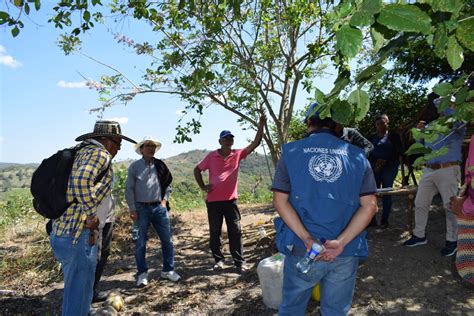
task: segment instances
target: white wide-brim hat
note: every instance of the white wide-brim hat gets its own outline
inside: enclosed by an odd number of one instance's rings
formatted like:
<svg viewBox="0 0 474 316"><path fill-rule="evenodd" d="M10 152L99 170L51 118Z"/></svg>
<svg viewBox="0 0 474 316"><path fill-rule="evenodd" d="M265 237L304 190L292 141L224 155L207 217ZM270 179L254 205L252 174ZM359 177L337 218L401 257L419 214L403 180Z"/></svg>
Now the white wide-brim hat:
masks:
<svg viewBox="0 0 474 316"><path fill-rule="evenodd" d="M135 152L140 155L142 155L141 151L141 147L146 143L151 143L155 144L156 147L155 152L157 152L161 147L161 143L157 140L155 139L151 136L145 136L142 141L134 145L135 149Z"/></svg>

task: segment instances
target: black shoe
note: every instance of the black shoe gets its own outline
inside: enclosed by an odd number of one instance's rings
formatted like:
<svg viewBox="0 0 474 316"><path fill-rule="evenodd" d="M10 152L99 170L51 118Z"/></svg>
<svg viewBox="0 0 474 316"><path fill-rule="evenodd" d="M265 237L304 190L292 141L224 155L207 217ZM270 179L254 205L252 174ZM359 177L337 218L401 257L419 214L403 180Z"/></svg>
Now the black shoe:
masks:
<svg viewBox="0 0 474 316"><path fill-rule="evenodd" d="M457 251L457 242L455 241L446 241L445 246L446 247L441 250L441 255L444 256L448 256L446 257L453 256Z"/></svg>
<svg viewBox="0 0 474 316"><path fill-rule="evenodd" d="M102 291L98 292L94 292L93 298L92 299L92 303L102 302L106 301L108 294L109 293L105 291Z"/></svg>
<svg viewBox="0 0 474 316"><path fill-rule="evenodd" d="M241 265L237 265L239 266L235 265L234 268L235 268L237 273L241 275L242 275L246 274L250 272L250 268L247 265L243 264Z"/></svg>

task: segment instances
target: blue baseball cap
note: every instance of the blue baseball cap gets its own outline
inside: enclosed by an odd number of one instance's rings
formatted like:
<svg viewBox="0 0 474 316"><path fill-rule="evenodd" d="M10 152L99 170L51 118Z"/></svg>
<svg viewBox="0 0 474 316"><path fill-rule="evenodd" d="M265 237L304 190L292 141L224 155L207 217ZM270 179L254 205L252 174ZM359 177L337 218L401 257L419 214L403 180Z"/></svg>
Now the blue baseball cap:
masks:
<svg viewBox="0 0 474 316"><path fill-rule="evenodd" d="M311 104L309 108L306 113L305 119L305 123L309 121L308 120L312 119L316 119L319 117L319 113L320 111L315 109L318 107L318 103L316 102L312 104Z"/></svg>
<svg viewBox="0 0 474 316"><path fill-rule="evenodd" d="M234 137L234 135L228 130L225 130L221 131L221 132L219 136L219 139L222 139L228 136Z"/></svg>

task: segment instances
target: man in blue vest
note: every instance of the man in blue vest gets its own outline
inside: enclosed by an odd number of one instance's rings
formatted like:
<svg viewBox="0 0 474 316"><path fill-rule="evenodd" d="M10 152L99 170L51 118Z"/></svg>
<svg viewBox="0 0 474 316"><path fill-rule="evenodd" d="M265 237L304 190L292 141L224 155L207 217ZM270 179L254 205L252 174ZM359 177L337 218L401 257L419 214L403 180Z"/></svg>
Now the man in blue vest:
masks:
<svg viewBox="0 0 474 316"><path fill-rule="evenodd" d="M283 145L281 158L277 165L272 187L274 206L285 224L277 227L277 246L280 252L285 253L284 273L282 302L279 308L279 315L301 315L305 313L312 289L318 282L321 286L321 315L346 315L351 306L359 258L368 256L368 250L365 229L377 211L376 186L372 170L363 150L338 138L335 133L336 123L329 117L320 119L317 104L313 104L305 117L309 132L307 138ZM304 257L315 241L325 239L324 250L311 264L311 269L306 273L299 272L295 265Z"/></svg>

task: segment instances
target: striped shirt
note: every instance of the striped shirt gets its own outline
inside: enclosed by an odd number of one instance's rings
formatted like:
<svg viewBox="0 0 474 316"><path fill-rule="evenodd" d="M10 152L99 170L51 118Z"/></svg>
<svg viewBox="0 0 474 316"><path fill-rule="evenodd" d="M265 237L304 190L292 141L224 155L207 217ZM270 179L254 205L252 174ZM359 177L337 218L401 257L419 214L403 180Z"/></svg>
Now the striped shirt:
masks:
<svg viewBox="0 0 474 316"><path fill-rule="evenodd" d="M96 179L100 173L106 169L111 161L112 157L102 144L94 140L90 139L85 142L91 143L79 150L75 158L73 166L68 182L67 199L69 203L72 203L61 217L53 221L53 233L58 236L63 235L72 235L74 244L76 243L82 231L84 223L87 217L91 215L96 215L97 207L112 188L112 184L113 172L111 167L101 180L95 184Z"/></svg>

